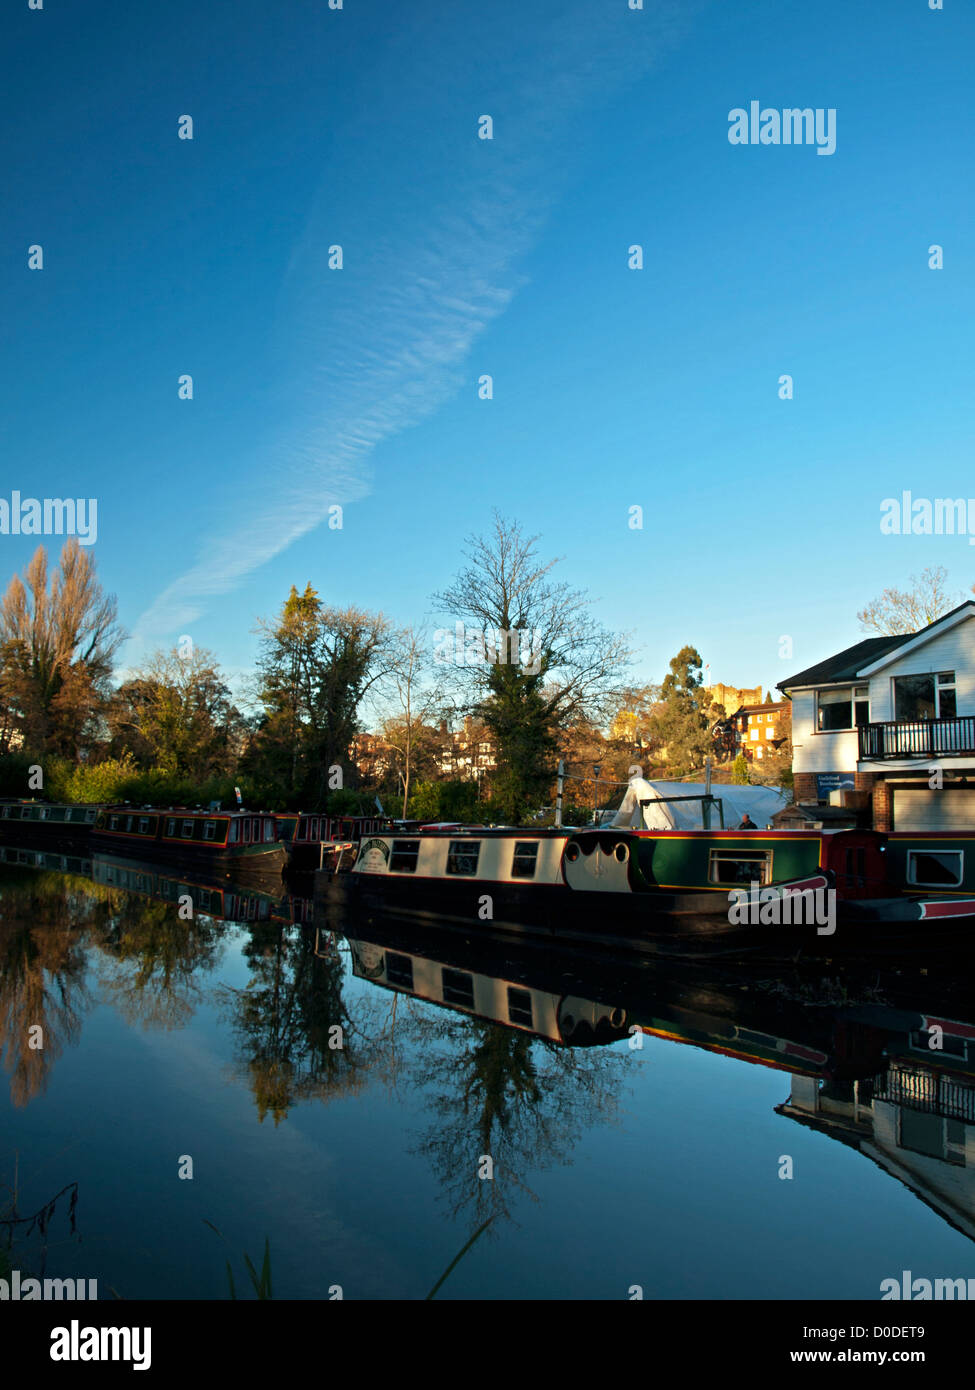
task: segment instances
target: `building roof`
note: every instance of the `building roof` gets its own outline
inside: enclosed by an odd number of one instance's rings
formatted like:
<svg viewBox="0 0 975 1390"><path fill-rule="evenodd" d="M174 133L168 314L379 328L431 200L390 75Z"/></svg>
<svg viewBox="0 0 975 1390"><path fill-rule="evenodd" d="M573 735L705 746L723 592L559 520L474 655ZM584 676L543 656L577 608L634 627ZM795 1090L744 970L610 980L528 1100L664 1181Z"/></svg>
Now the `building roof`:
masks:
<svg viewBox="0 0 975 1390"><path fill-rule="evenodd" d="M784 691L795 687L819 685L852 680L863 666L913 639L917 633L894 635L866 639L778 683L777 688Z"/></svg>
<svg viewBox="0 0 975 1390"><path fill-rule="evenodd" d="M890 652L919 638L934 634L935 629L956 618L967 608L975 614L975 604L971 599L967 599L931 623L913 632L869 638L779 683L777 688L784 691L795 687L819 685L849 681L859 675L860 671Z"/></svg>

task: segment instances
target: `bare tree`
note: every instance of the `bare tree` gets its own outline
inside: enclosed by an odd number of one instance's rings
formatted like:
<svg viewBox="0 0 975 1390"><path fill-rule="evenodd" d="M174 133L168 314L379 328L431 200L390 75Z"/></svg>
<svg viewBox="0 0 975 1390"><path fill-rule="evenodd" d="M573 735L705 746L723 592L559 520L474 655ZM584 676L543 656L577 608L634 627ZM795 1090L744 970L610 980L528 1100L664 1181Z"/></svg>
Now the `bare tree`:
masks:
<svg viewBox="0 0 975 1390"><path fill-rule="evenodd" d="M449 589L434 599L454 619L473 628L463 634L464 652L454 650L452 667L467 693L467 708L484 722L498 742L500 767L494 784L506 818L517 820L532 803L541 804L553 772L561 730L581 719L607 719L619 697L620 676L631 655L624 638L603 628L590 612L592 601L585 594L549 577L558 560L540 561L535 548L538 537L525 537L518 524L495 513L493 535L469 539L468 562Z"/></svg>
<svg viewBox="0 0 975 1390"><path fill-rule="evenodd" d="M390 658L387 681L395 692L397 708L383 723L383 742L402 759L403 817L407 816L407 805L418 742L426 725L439 710L443 698L439 682L430 682L432 663L430 634L427 628L410 626L396 633Z"/></svg>
<svg viewBox="0 0 975 1390"><path fill-rule="evenodd" d="M858 621L865 630L885 635L901 635L917 631L932 623L955 607L961 600L961 595L949 593L945 587L947 572L943 566L927 567L920 576L910 575L911 588L905 591L889 588L857 614Z"/></svg>
<svg viewBox="0 0 975 1390"><path fill-rule="evenodd" d="M58 567L49 578L45 547L38 547L22 577L14 575L0 605L0 694L9 719L19 727L26 748L39 752L51 751L74 757L106 700L114 656L126 635L117 622L117 602L114 595L105 595L96 577L94 556L73 538L63 546Z"/></svg>

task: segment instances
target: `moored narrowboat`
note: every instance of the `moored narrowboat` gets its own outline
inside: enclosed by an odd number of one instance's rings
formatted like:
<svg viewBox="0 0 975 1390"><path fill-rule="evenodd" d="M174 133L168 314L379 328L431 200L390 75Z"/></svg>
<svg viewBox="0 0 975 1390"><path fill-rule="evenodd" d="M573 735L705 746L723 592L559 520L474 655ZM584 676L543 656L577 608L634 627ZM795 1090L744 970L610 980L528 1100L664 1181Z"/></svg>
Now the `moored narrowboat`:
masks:
<svg viewBox="0 0 975 1390"><path fill-rule="evenodd" d="M392 823L387 816L331 815L320 812L299 814L293 833L288 840L288 869L297 872L330 868L334 871L351 867L355 859L354 851L364 837L392 828Z"/></svg>
<svg viewBox="0 0 975 1390"><path fill-rule="evenodd" d="M141 853L153 857L168 857L214 865L221 872L280 874L286 862L286 848L278 838L274 814L265 812L196 810L108 806L98 814L93 833L94 842L107 848L114 846L119 853Z"/></svg>
<svg viewBox="0 0 975 1390"><path fill-rule="evenodd" d="M58 838L76 839L90 835L101 807L97 805L53 803L27 799L0 800L0 830L7 838L42 837L46 840Z"/></svg>
<svg viewBox="0 0 975 1390"><path fill-rule="evenodd" d="M326 902L340 910L353 902L430 922L444 919L490 930L543 931L553 935L584 935L614 944L637 939L679 943L691 937L734 946L794 941L833 949L837 922L857 925L844 943L863 944L865 924L907 923L909 940L915 924L975 917L975 897L959 896L935 909L923 894L902 894L890 881L883 833L863 830L722 830L662 831L612 828L575 831L439 829L407 837L385 832L363 840L352 874L321 878Z"/></svg>

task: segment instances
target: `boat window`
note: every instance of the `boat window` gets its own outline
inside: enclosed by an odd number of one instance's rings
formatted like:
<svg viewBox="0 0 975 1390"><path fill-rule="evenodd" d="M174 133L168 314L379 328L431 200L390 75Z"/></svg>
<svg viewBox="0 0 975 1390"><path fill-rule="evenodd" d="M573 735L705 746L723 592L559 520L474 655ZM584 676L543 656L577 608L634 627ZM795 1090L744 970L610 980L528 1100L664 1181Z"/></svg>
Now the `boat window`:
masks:
<svg viewBox="0 0 975 1390"><path fill-rule="evenodd" d="M390 871L411 873L416 871L420 843L418 839L393 839L389 865Z"/></svg>
<svg viewBox="0 0 975 1390"><path fill-rule="evenodd" d="M229 825L228 844L236 844L238 841L238 822L235 820L231 820Z"/></svg>
<svg viewBox="0 0 975 1390"><path fill-rule="evenodd" d="M910 885L940 887L956 887L961 885L963 878L963 851L945 850L908 851L907 880Z"/></svg>
<svg viewBox="0 0 975 1390"><path fill-rule="evenodd" d="M442 988L444 1001L458 1006L472 1009L474 1004L473 976L468 973L442 967Z"/></svg>
<svg viewBox="0 0 975 1390"><path fill-rule="evenodd" d="M191 838L193 834L193 821L189 819L182 820L181 835L184 838Z"/></svg>
<svg viewBox="0 0 975 1390"><path fill-rule="evenodd" d="M112 815L109 820L109 830L118 830L119 817L116 815Z"/></svg>
<svg viewBox="0 0 975 1390"><path fill-rule="evenodd" d="M147 834L149 830L149 826L150 822L148 817L140 817L139 822L139 834Z"/></svg>
<svg viewBox="0 0 975 1390"><path fill-rule="evenodd" d="M511 1023L526 1027L532 1027L533 1021L531 995L528 991L509 986L507 991L508 999L508 1016Z"/></svg>
<svg viewBox="0 0 975 1390"><path fill-rule="evenodd" d="M533 878L535 874L538 849L538 841L531 842L515 842L512 865L512 878Z"/></svg>
<svg viewBox="0 0 975 1390"><path fill-rule="evenodd" d="M447 875L475 875L477 871L481 841L451 841L449 845L446 867Z"/></svg>
<svg viewBox="0 0 975 1390"><path fill-rule="evenodd" d="M211 906L211 890L200 889L198 894L199 898L199 907L205 911L209 911Z"/></svg>
<svg viewBox="0 0 975 1390"><path fill-rule="evenodd" d="M266 818L264 822L264 842L273 842L275 837L274 826L274 821L270 818Z"/></svg>
<svg viewBox="0 0 975 1390"><path fill-rule="evenodd" d="M764 885L770 883L772 851L719 850L711 849L709 860L709 882L721 884L746 884L754 882Z"/></svg>
<svg viewBox="0 0 975 1390"><path fill-rule="evenodd" d="M204 824L204 839L210 841L214 840L216 832L216 822L212 820L207 820Z"/></svg>
<svg viewBox="0 0 975 1390"><path fill-rule="evenodd" d="M130 833L132 832L135 818L130 814L126 819L125 831Z"/></svg>
<svg viewBox="0 0 975 1390"><path fill-rule="evenodd" d="M393 952L386 952L386 977L389 983L408 990L413 990L413 962L411 957Z"/></svg>

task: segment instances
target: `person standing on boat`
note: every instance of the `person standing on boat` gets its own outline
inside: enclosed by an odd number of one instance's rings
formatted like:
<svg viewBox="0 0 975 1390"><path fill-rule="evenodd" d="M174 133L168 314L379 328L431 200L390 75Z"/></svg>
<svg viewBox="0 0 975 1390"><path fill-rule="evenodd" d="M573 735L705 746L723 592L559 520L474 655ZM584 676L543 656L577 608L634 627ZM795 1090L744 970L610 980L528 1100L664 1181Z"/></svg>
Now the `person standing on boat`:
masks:
<svg viewBox="0 0 975 1390"><path fill-rule="evenodd" d="M740 824L736 828L740 830L753 830L759 828L750 818L747 810Z"/></svg>

